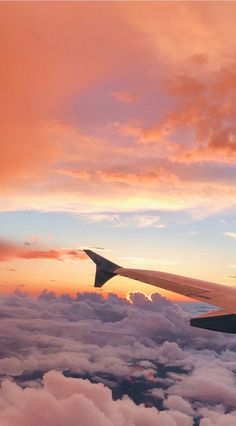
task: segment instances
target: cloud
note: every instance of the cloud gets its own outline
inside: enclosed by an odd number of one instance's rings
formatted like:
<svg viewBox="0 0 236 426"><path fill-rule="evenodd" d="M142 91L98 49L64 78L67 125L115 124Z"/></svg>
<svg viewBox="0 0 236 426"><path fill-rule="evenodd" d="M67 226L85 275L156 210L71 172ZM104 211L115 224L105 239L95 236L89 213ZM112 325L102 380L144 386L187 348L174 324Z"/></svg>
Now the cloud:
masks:
<svg viewBox="0 0 236 426"><path fill-rule="evenodd" d="M232 163L232 157L235 153L235 129L234 124L236 112L234 103L235 85L236 80L234 70L235 66L234 59L232 62L215 71L210 71L206 68L204 73L190 77L188 72L184 71L177 74L168 84L168 92L174 99L179 101L177 109L167 112L159 122L152 127L143 129L142 134L142 138L147 142L162 139L168 139L170 144L172 144L172 150L169 157L176 161L193 163L204 162ZM175 139L177 132L181 132L183 140L187 134L188 139L186 143L176 142Z"/></svg>
<svg viewBox="0 0 236 426"><path fill-rule="evenodd" d="M200 426L225 426L223 425L229 426L233 426L235 422L235 412L231 414L224 414L223 409L222 411L222 406L219 405L218 411L214 412L211 408L203 408L199 410L199 414L203 417L200 423Z"/></svg>
<svg viewBox="0 0 236 426"><path fill-rule="evenodd" d="M0 240L0 261L6 261L14 259L29 259L27 260L36 259L50 259L54 260L75 259L86 259L86 257L82 250L72 249L34 249L28 248L28 245L17 245L4 240ZM15 269L11 269L7 269L12 271Z"/></svg>
<svg viewBox="0 0 236 426"><path fill-rule="evenodd" d="M108 212L103 212L105 213L89 214L86 215L86 220L93 222L106 222L116 227L125 227L144 228L148 227L159 228L164 228L165 224L161 220L159 216L145 214L143 213L136 214L134 213L128 214L124 214Z"/></svg>
<svg viewBox="0 0 236 426"><path fill-rule="evenodd" d="M61 405L68 399L89 399L83 413L96 411L94 405L99 407L99 413L103 408L103 396L111 401L105 404L107 411L102 413L114 424L114 418L108 417L116 412L116 407L126 407L121 422L128 418L135 423L142 410L146 422L160 422L168 425L189 426L200 417L207 420L210 415L200 411L209 406L213 414L217 412L219 403L223 405L222 426L226 413L234 419L235 393L234 373L235 365L235 337L189 327L189 314L172 302L156 293L149 298L137 293L130 295L131 303L111 293L107 299L96 293L82 293L73 298L66 294L58 297L52 292L45 291L36 299L30 297L24 292L18 290L15 294L0 296L0 326L1 352L0 367L2 379L10 378L14 382L3 381L0 396L0 419L18 419L22 418L26 422L34 404L43 406L45 391L47 404L41 412L48 416L52 407L50 401L54 400L55 409L54 413L57 420L57 410L61 413ZM54 369L62 371L67 377L57 372L50 372L41 380L44 374ZM135 405L141 403L152 408ZM131 407L129 412L126 404Z"/></svg>
<svg viewBox="0 0 236 426"><path fill-rule="evenodd" d="M194 414L194 411L191 405L188 401L186 401L181 397L178 395L170 395L164 402L164 406L167 408L177 410L191 416Z"/></svg>
<svg viewBox="0 0 236 426"><path fill-rule="evenodd" d="M1 24L4 41L1 51L5 66L1 81L1 89L3 97L0 103L0 111L3 118L0 130L4 142L1 146L1 187L6 189L28 187L46 175L54 163L70 156L67 150L67 141L59 135L54 135L59 122L61 126L67 122L66 115L70 112L65 110L65 105L71 105L72 97L77 96L87 88L92 87L119 70L127 55L126 51L127 43L122 43L120 39L120 30L125 38L130 39L130 45L128 49L137 50L132 30L117 12L117 8L112 8L110 12L105 8L99 7L102 16L98 23L95 18L96 12L89 7L79 7L74 4L58 7L56 17L52 7L24 5L24 14L19 14L18 6L8 8L1 5ZM77 57L84 58L78 63ZM82 25L86 20L88 27ZM39 25L39 16L43 25ZM29 16L33 26L29 25ZM110 39L111 29L113 35ZM99 44L97 37L99 33Z"/></svg>
<svg viewBox="0 0 236 426"><path fill-rule="evenodd" d="M113 98L119 102L126 103L133 103L137 102L137 96L126 91L114 91L116 92L112 92L111 95Z"/></svg>
<svg viewBox="0 0 236 426"><path fill-rule="evenodd" d="M235 407L236 399L235 384L235 380L234 376L231 372L221 368L222 367L213 364L211 367L202 367L198 366L190 377L184 377L176 384L169 389L169 393L176 393L181 396L196 400L213 402L216 403L227 404L228 406Z"/></svg>
<svg viewBox="0 0 236 426"><path fill-rule="evenodd" d="M236 232L226 231L228 232L224 232L224 235L231 237L231 238L236 239ZM231 267L234 267L232 264Z"/></svg>
<svg viewBox="0 0 236 426"><path fill-rule="evenodd" d="M32 423L36 426L43 425L63 425L74 426L78 424L78 417L83 425L91 426L95 424L101 426L110 426L114 424L117 426L124 426L131 422L133 426L143 426L147 424L151 426L191 426L192 422L189 416L180 413L169 411L158 412L155 408L148 408L143 405L135 405L128 397L121 400L114 401L110 390L101 384L93 384L87 380L77 379L65 377L60 372L52 371L44 375L42 385L36 388L28 388L24 390L17 385L6 380L2 384L0 394L1 401L0 418L2 426L22 426L28 423Z"/></svg>
<svg viewBox="0 0 236 426"><path fill-rule="evenodd" d="M197 72L201 72L200 65L207 63L209 67L213 68L223 61L227 61L228 55L232 50L231 41L235 34L235 29L233 26L233 18L235 11L235 6L231 4L224 8L219 4L213 6L210 4L197 3L184 5L175 3L174 8L175 13L170 15L168 3L162 7L157 3L148 8L143 4L137 9L132 4L125 8L129 10L129 17L133 25L145 34L145 38L150 44L153 50L153 54L159 55L162 59L164 57L168 64L176 64L178 65L186 59L197 67ZM228 28L228 31L221 37L223 28ZM181 50L177 48L180 43L182 47Z"/></svg>
<svg viewBox="0 0 236 426"><path fill-rule="evenodd" d="M170 4L139 4L137 8L130 4L113 4L108 8L101 5L59 4L56 15L50 4L24 4L24 13L19 13L19 5L1 5L1 26L3 34L2 57L4 61L4 71L2 76L0 109L2 120L0 127L1 141L1 196L0 211L33 209L99 214L114 206L115 211L140 210L146 205L155 210L188 210L196 217L234 207L235 193L234 141L235 125L235 62L232 41L235 37L234 5L229 4L222 10L221 4L174 4L174 14L170 17Z"/></svg>

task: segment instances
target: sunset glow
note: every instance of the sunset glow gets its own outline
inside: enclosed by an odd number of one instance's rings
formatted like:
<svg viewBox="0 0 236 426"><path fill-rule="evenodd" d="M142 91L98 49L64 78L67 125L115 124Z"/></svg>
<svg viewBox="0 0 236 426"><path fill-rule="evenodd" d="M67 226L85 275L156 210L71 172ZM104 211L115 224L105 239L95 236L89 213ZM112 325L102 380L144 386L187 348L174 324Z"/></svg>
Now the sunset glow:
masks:
<svg viewBox="0 0 236 426"><path fill-rule="evenodd" d="M83 248L89 247L120 265L132 268L153 269L234 285L236 278L236 184L236 154L235 121L236 116L235 27L236 4L232 2L4 2L0 4L1 33L0 162L0 224L0 284L3 294L18 289L35 295L46 289L59 294L93 290L94 265L83 253ZM99 292L114 292L124 297L128 292L139 291L149 295L157 290L153 287L116 276ZM162 294L179 301L179 297L161 290Z"/></svg>

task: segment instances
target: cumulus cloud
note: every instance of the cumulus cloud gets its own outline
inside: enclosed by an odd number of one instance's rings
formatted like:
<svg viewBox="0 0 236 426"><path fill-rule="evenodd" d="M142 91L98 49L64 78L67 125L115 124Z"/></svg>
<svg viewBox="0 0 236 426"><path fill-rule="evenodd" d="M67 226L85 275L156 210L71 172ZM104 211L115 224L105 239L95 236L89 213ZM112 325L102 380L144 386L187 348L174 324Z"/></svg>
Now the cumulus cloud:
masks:
<svg viewBox="0 0 236 426"><path fill-rule="evenodd" d="M236 402L235 383L234 375L229 371L227 371L214 361L212 365L202 367L198 366L191 376L183 377L180 382L169 388L169 391L188 398L196 400L212 402L222 404L227 404L228 406L235 407Z"/></svg>
<svg viewBox="0 0 236 426"><path fill-rule="evenodd" d="M110 390L102 384L93 384L87 380L84 380L64 377L61 372L51 371L43 376L42 386L35 388L28 388L24 390L17 385L7 380L2 383L0 393L0 421L3 426L24 426L26 423L30 425L40 426L43 424L46 426L54 426L62 425L75 426L81 424L88 426L92 426L95 424L101 426L125 426L128 424L135 426L192 426L192 421L190 417L179 412L165 411L159 412L154 408L148 408L143 405L136 405L128 398L114 401Z"/></svg>
<svg viewBox="0 0 236 426"><path fill-rule="evenodd" d="M189 402L184 400L181 396L177 395L171 395L164 401L164 405L166 408L173 409L177 410L191 416L194 414L194 411L190 403Z"/></svg>
<svg viewBox="0 0 236 426"><path fill-rule="evenodd" d="M120 424L108 415L112 407L125 407L124 419L131 419L135 425L141 411L147 424L159 424L188 426L200 418L210 422L212 418L200 411L207 406L213 413L217 411L219 404L223 406L222 423L226 413L235 419L234 407L236 402L234 370L236 366L235 352L236 346L235 337L205 330L196 329L189 327L189 314L177 305L156 293L150 298L138 293L130 294L130 302L110 293L107 299L96 293L81 293L74 298L66 294L57 297L53 292L44 291L37 299L31 298L24 292L18 290L15 294L0 296L0 332L1 348L0 369L2 380L10 378L14 382L4 381L1 390L0 418L8 419L22 418L22 422L26 422L30 413L26 407L43 404L45 392L49 401L55 399L55 417L67 399L90 398L83 412L95 412L93 394L101 401L102 395L109 395L110 407L106 413L111 424ZM55 372L45 376L41 384L44 373L55 369L63 372L67 377ZM51 403L45 406L45 412L50 417ZM142 402L143 406L136 406Z"/></svg>

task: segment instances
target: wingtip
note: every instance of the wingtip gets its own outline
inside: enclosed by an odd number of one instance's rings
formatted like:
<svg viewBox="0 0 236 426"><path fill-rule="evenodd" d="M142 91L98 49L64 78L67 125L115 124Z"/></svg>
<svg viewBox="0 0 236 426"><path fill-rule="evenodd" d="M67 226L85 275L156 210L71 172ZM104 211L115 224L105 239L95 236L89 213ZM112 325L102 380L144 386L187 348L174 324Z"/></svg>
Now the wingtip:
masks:
<svg viewBox="0 0 236 426"><path fill-rule="evenodd" d="M87 256L89 256L96 265L96 271L94 287L101 287L110 279L116 275L116 269L121 267L116 264L101 256L91 250L87 249L84 249L84 253L85 252Z"/></svg>

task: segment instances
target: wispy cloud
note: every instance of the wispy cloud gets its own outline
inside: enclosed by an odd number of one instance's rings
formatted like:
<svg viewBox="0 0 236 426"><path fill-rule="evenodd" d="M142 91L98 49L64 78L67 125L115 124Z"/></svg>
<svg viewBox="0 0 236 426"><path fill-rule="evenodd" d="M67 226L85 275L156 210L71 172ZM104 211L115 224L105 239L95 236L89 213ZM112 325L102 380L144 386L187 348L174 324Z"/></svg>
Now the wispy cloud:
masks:
<svg viewBox="0 0 236 426"><path fill-rule="evenodd" d="M236 239L236 232L226 231L228 232L224 232L224 236L225 235L234 239Z"/></svg>
<svg viewBox="0 0 236 426"><path fill-rule="evenodd" d="M86 256L82 250L72 249L32 249L27 246L18 244L18 245L4 240L0 240L0 261L6 261L14 259L25 259L29 260L36 259L43 260L48 259L55 260L76 259L86 259ZM8 270L13 271L10 267Z"/></svg>
<svg viewBox="0 0 236 426"><path fill-rule="evenodd" d="M111 93L111 96L116 100L123 103L132 103L130 104L137 102L137 95L130 93L126 91L115 91Z"/></svg>
<svg viewBox="0 0 236 426"><path fill-rule="evenodd" d="M122 213L124 214L118 213L92 213L84 216L86 220L93 222L104 222L109 224L115 227L122 227L145 228L149 227L153 228L164 228L165 224L162 222L160 217L156 216L141 214L128 214Z"/></svg>

